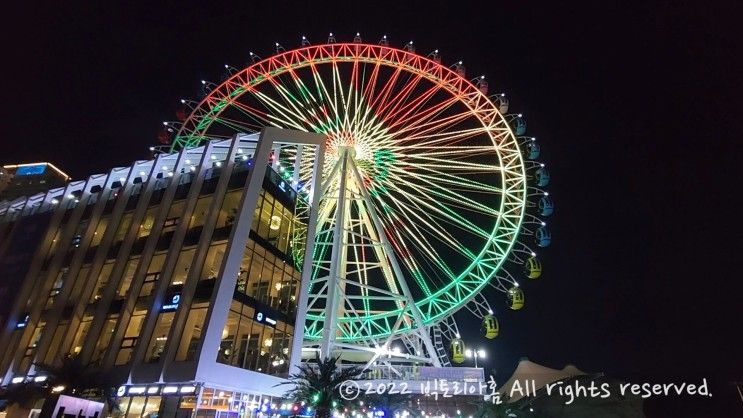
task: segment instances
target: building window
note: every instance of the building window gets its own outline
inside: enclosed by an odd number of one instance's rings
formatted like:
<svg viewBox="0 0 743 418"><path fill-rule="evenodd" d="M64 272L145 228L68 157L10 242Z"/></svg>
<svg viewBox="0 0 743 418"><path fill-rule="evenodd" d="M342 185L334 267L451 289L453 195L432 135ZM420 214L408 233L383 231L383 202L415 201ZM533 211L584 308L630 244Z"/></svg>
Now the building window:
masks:
<svg viewBox="0 0 743 418"><path fill-rule="evenodd" d="M78 327L74 340L72 345L70 354L77 355L81 352L91 325L92 320L92 316L85 316L82 321Z"/></svg>
<svg viewBox="0 0 743 418"><path fill-rule="evenodd" d="M203 266L203 270L199 280L215 279L219 274L227 245L225 241L222 243L211 245L209 249Z"/></svg>
<svg viewBox="0 0 743 418"><path fill-rule="evenodd" d="M139 298L143 298L149 296L153 291L158 281L160 276L160 272L156 272L152 273L146 273L143 284L140 293Z"/></svg>
<svg viewBox="0 0 743 418"><path fill-rule="evenodd" d="M178 255L178 259L170 281L170 285L176 285L185 283L188 276L189 270L193 261L195 254L195 247L187 250L181 250L180 254Z"/></svg>
<svg viewBox="0 0 743 418"><path fill-rule="evenodd" d="M128 293L136 270L139 263L140 258L138 256L132 258L128 261L125 269L123 278L122 278L117 291L117 298L125 298Z"/></svg>
<svg viewBox="0 0 743 418"><path fill-rule="evenodd" d="M236 220L237 214L242 196L242 190L236 190L227 192L217 220L217 228L227 227L232 225Z"/></svg>
<svg viewBox="0 0 743 418"><path fill-rule="evenodd" d="M143 418L143 412L146 402L146 397L142 396L135 396L137 397L132 397L126 414L126 418Z"/></svg>
<svg viewBox="0 0 743 418"><path fill-rule="evenodd" d="M90 303L93 303L101 299L109 277L113 267L114 261L112 260L104 264L96 280L95 288L91 296Z"/></svg>
<svg viewBox="0 0 743 418"><path fill-rule="evenodd" d="M133 314L129 321L126 332L121 342L115 362L116 365L120 365L127 364L131 361L131 357L136 346L146 316L147 310L136 310Z"/></svg>
<svg viewBox="0 0 743 418"><path fill-rule="evenodd" d="M109 315L104 324L93 355L93 363L101 364L104 356L108 349L113 335L116 329L116 325L118 321L118 313L116 314Z"/></svg>
<svg viewBox="0 0 743 418"><path fill-rule="evenodd" d="M295 312L299 286L300 273L289 264L278 258L251 240L249 241L244 254L236 287L237 291L246 295L265 305L282 313L289 317L293 317Z"/></svg>
<svg viewBox="0 0 743 418"><path fill-rule="evenodd" d="M258 322L253 319L256 313L254 308L245 305L237 301L233 301L222 335L222 339L217 357L218 362L241 368L278 376L286 376L291 352L291 343L293 331L293 327L280 320L275 321L275 326Z"/></svg>
<svg viewBox="0 0 743 418"><path fill-rule="evenodd" d="M251 229L267 241L274 247L284 254L288 254L290 247L294 224L294 220L293 211L269 194L262 190L257 204Z"/></svg>
<svg viewBox="0 0 743 418"><path fill-rule="evenodd" d="M154 225L155 218L159 210L159 206L154 206L148 208L139 229L138 238L142 238L142 237L150 235L151 232Z"/></svg>
<svg viewBox="0 0 743 418"><path fill-rule="evenodd" d="M150 262L147 272L145 275L143 284L138 297L141 298L148 296L152 293L159 279L167 256L167 252L161 252L154 255Z"/></svg>
<svg viewBox="0 0 743 418"><path fill-rule="evenodd" d="M21 361L19 367L15 370L24 374L28 369L38 348L38 344L40 340L45 326L45 322L41 322L35 329L30 340L29 341L29 345L25 348L24 356Z"/></svg>
<svg viewBox="0 0 743 418"><path fill-rule="evenodd" d="M94 231L90 247L95 247L99 245L101 241L105 231L108 224L109 219L107 217L103 217L99 221L95 231Z"/></svg>
<svg viewBox="0 0 743 418"><path fill-rule="evenodd" d="M195 359L199 345L203 336L205 318L207 313L208 303L194 303L189 312L183 331L176 355L175 361L190 361Z"/></svg>
<svg viewBox="0 0 743 418"><path fill-rule="evenodd" d="M145 355L145 362L151 363L158 362L165 351L170 330L175 314L175 312L164 312L159 314L158 319Z"/></svg>

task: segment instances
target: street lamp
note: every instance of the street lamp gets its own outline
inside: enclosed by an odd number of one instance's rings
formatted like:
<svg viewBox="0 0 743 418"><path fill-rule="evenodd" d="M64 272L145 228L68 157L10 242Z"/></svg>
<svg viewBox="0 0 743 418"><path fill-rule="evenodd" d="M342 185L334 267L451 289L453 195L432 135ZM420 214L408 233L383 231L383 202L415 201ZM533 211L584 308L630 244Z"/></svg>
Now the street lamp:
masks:
<svg viewBox="0 0 743 418"><path fill-rule="evenodd" d="M466 358L473 358L474 356L475 364L476 369L478 366L478 358L482 359L486 358L486 353L484 349L480 349L474 350L467 349L466 351L465 349L465 354Z"/></svg>

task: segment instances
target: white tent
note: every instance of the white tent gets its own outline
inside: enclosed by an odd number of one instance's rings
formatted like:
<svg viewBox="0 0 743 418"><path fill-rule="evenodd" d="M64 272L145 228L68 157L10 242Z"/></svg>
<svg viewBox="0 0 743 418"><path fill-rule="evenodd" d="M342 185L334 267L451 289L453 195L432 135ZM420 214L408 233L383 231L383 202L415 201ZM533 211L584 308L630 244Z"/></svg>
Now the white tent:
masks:
<svg viewBox="0 0 743 418"><path fill-rule="evenodd" d="M504 384L499 387L498 392L503 396L510 396L507 402L514 402L526 395L526 388L529 387L529 395L533 395L532 390L538 390L550 383L575 376L586 375L586 373L571 365L567 365L561 370L549 368L530 361L524 357L519 363L513 374ZM518 384L517 388L513 387Z"/></svg>

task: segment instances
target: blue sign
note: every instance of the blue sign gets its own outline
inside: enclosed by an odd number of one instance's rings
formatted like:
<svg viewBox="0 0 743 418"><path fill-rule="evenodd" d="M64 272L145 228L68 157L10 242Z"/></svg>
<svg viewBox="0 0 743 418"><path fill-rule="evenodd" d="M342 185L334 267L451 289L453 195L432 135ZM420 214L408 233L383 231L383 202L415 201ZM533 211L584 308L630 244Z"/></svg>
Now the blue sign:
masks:
<svg viewBox="0 0 743 418"><path fill-rule="evenodd" d="M174 311L178 308L181 296L180 294L176 294L171 297L169 303L163 305L161 309L161 311Z"/></svg>
<svg viewBox="0 0 743 418"><path fill-rule="evenodd" d="M262 312L258 311L257 310L254 319L257 322L266 324L272 327L276 326L277 322L276 320L267 316Z"/></svg>
<svg viewBox="0 0 743 418"><path fill-rule="evenodd" d="M46 169L47 165L45 164L38 164L36 165L22 166L17 168L15 174L19 176L30 175L39 175L44 173Z"/></svg>
<svg viewBox="0 0 743 418"><path fill-rule="evenodd" d="M26 327L29 321L29 315L25 315L25 317L20 321L16 324L16 329L21 329Z"/></svg>

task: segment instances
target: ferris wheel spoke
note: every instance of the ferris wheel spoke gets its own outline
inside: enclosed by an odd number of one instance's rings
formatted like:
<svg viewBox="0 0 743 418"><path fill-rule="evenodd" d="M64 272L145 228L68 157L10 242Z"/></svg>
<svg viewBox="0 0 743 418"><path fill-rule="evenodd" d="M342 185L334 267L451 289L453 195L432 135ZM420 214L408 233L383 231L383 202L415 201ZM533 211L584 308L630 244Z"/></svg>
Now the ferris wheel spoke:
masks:
<svg viewBox="0 0 743 418"><path fill-rule="evenodd" d="M489 155L493 149L492 145L488 146L473 146L450 145L442 146L420 145L409 145L395 146L388 148L395 153L399 153L416 157L419 155L424 155L429 158L434 157L448 157L444 160L450 162L454 160L459 161L463 159L470 159L475 156L482 155ZM497 171L501 171L501 167L493 163L493 170ZM411 151L419 153L417 154L410 154Z"/></svg>
<svg viewBox="0 0 743 418"><path fill-rule="evenodd" d="M301 105L300 100L288 90L286 86L277 80L277 78L272 78L270 83L279 94L283 100L285 108L287 111L296 116L303 119L306 123L311 124L308 113Z"/></svg>
<svg viewBox="0 0 743 418"><path fill-rule="evenodd" d="M425 210L415 203L404 203L397 199L393 199L395 205L399 212L405 216L407 222L403 224L406 229L410 225L415 225L419 222L423 225L427 227L428 234L449 248L459 253L466 258L471 258L473 255L469 252L465 251L466 247L438 222L440 220L446 223L450 223L449 219L441 219L436 216L431 214L430 210ZM419 234L425 241L426 245L432 248L434 247L425 238L425 234ZM411 239L415 240L419 239L419 236L411 233ZM434 260L438 261L441 259L435 256ZM449 271L445 268L444 271ZM413 210L414 208L419 210Z"/></svg>
<svg viewBox="0 0 743 418"><path fill-rule="evenodd" d="M460 178L455 181L447 181L444 179L439 179L416 172L417 179L422 180L419 182L409 181L410 185L419 189L420 195L426 197L431 196L434 200L442 199L452 205L469 211L479 213L490 216L499 216L499 211L489 205L465 196L475 193L490 195L497 194L491 190L477 189L470 185L464 185ZM425 180L430 178L430 182Z"/></svg>
<svg viewBox="0 0 743 418"><path fill-rule="evenodd" d="M268 113L265 112L243 103L238 100L235 100L229 105L236 110L242 115L247 117L254 122L259 126L275 125L270 121Z"/></svg>
<svg viewBox="0 0 743 418"><path fill-rule="evenodd" d="M257 125L250 125L243 122L228 118L224 117L220 117L214 121L222 125L230 128L236 132L255 132L261 129L261 126Z"/></svg>
<svg viewBox="0 0 743 418"><path fill-rule="evenodd" d="M406 120L422 113L424 114L428 111L422 110L437 93L441 91L442 87L441 85L433 85L414 99L411 100L407 97L399 102L397 104L393 110L388 113L385 119L389 121L396 120Z"/></svg>
<svg viewBox="0 0 743 418"><path fill-rule="evenodd" d="M301 95L304 99L304 103L308 105L314 105L318 104L318 99L314 96L309 88L304 82L301 77L299 77L297 73L294 69L290 69L289 72L294 83Z"/></svg>
<svg viewBox="0 0 743 418"><path fill-rule="evenodd" d="M395 276L390 266L386 263L387 259L382 247L382 242L379 236L384 231L376 231L367 208L362 204L358 209L360 221L372 241L381 244L372 246L372 250L380 264L381 269L387 284L389 290L395 293L399 294L399 290L395 280ZM365 187L362 185L357 185L357 187Z"/></svg>
<svg viewBox="0 0 743 418"><path fill-rule="evenodd" d="M365 81L361 97L365 103L371 103L374 96L375 89L377 85L378 76L381 68L381 62L377 61L374 65L370 76L368 80L365 78L361 79Z"/></svg>
<svg viewBox="0 0 743 418"><path fill-rule="evenodd" d="M411 203L417 206L422 210L427 210L429 214L444 222L457 227L464 231L471 233L476 236L487 239L490 235L488 232L482 229L455 211L450 207L444 204L430 196L408 194L407 196Z"/></svg>
<svg viewBox="0 0 743 418"><path fill-rule="evenodd" d="M468 112L459 112L459 113L434 119L435 115L433 115L429 118L421 119L412 123L403 126L392 133L393 138L403 143L410 137L425 136L439 132L443 132L450 128L472 117Z"/></svg>
<svg viewBox="0 0 743 418"><path fill-rule="evenodd" d="M435 118L442 113L458 102L456 98L452 97L445 100L443 100L431 106L424 110L419 110L413 115L407 118L402 118L387 122L386 126L392 133L403 134L414 131L419 126L428 123L436 123ZM471 117L471 115L467 115L464 117Z"/></svg>
<svg viewBox="0 0 743 418"><path fill-rule="evenodd" d="M445 259L440 256L433 245L428 241L425 233L418 227L416 222L411 222L409 218L402 226L408 240L416 244L412 247L425 255L424 260L428 263L433 262L448 279L452 279L454 274L443 261ZM453 237L449 236L447 241L437 237L436 238L452 249L458 250L461 247L452 245L452 243L457 241ZM408 214L416 218L426 226L433 227L429 221L421 218L418 214L410 213ZM418 266L414 265L412 270L419 270ZM404 211L406 209L398 207L399 209ZM434 278L439 278L437 274ZM391 221L394 225L394 220ZM415 258L410 259L415 261Z"/></svg>
<svg viewBox="0 0 743 418"><path fill-rule="evenodd" d="M399 77L403 70L399 67L394 70L393 74L389 77L385 83L379 91L379 94L370 102L370 106L374 109L383 109L386 105L389 98ZM381 116L378 113L377 116Z"/></svg>
<svg viewBox="0 0 743 418"><path fill-rule="evenodd" d="M260 92L255 92L254 97L260 101L268 108L272 110L268 117L274 122L278 122L281 126L306 131L307 129L299 122L302 121L306 123L309 122L306 117L293 113L293 111L287 108L271 98L264 93Z"/></svg>
<svg viewBox="0 0 743 418"><path fill-rule="evenodd" d="M333 100L334 98L336 112L335 116L339 122L340 121L348 116L348 104L345 95L343 81L341 80L337 62L332 62ZM340 97L340 103L338 103L339 95Z"/></svg>
<svg viewBox="0 0 743 418"><path fill-rule="evenodd" d="M347 266L346 277L350 277L357 276L359 284L368 284L368 266L364 257L365 247L360 248L356 246L357 242L357 235L350 235L352 248L351 249L356 266L359 266L356 271L349 271ZM367 316L370 310L369 295L369 288L361 286L360 288L362 299L363 309ZM359 237L359 245L363 239Z"/></svg>
<svg viewBox="0 0 743 418"><path fill-rule="evenodd" d="M293 126L297 129L304 131L311 130L318 130L318 119L313 117L314 115L310 112L297 108L293 103L288 107L273 99L265 93L260 92L256 94L256 98L264 104L267 108L272 109L271 115L279 119L274 113L278 113L281 117L280 120L285 124L289 126ZM285 102L290 101L289 97L282 96ZM282 88L277 88L277 91L282 95Z"/></svg>
<svg viewBox="0 0 743 418"><path fill-rule="evenodd" d="M411 95L422 79L422 75L418 74L409 78L408 80L394 95L384 106L378 108L377 113L382 119L387 121L392 120L396 117L405 106L410 98ZM428 90L435 92L439 87L435 85Z"/></svg>
<svg viewBox="0 0 743 418"><path fill-rule="evenodd" d="M498 216L499 212L489 206L476 201L461 194L455 193L448 187L442 186L437 183L444 183L466 187L461 180L449 182L419 173L413 173L412 178L416 177L426 179L425 181L417 182L413 182L398 175L394 172L390 172L390 176L395 178L396 186L390 186L399 188L400 184L408 184L411 189L417 189L415 194L409 193L410 196L416 195L435 203L440 203L439 199L445 199L458 207L472 211L486 214L492 216Z"/></svg>
<svg viewBox="0 0 743 418"><path fill-rule="evenodd" d="M316 89L320 98L322 103L331 106L332 115L338 115L337 103L334 99L329 93L323 81L321 76L317 70L314 64L309 68L311 68ZM335 121L330 118L331 114L328 110L326 106L322 106L321 108L329 125Z"/></svg>
<svg viewBox="0 0 743 418"><path fill-rule="evenodd" d="M442 129L435 132L428 132L421 134L414 134L401 137L397 137L398 142L391 147L414 149L419 152L426 147L438 147L439 150L444 150L450 147L454 147L466 140L473 139L479 139L479 142L483 142L483 138L487 138L487 133L485 129L481 127L462 129L458 130ZM492 152L492 145L489 145L489 151ZM468 155L473 155L469 152Z"/></svg>
<svg viewBox="0 0 743 418"><path fill-rule="evenodd" d="M409 226L403 226L409 236L409 240L413 241L424 249L431 249L426 251L430 257L430 253L436 253L434 247L426 237L428 235L435 239L443 245L460 254L467 259L471 258L472 254L465 251L465 247L455 238L439 224L437 219L433 216L429 216L428 212L416 211L408 207L398 205L398 208L407 221L404 225L415 225L416 221L427 227L427 234L415 235L409 231ZM428 258L441 267L439 269L447 275L451 271L446 267L442 267L443 259L437 256ZM415 275L417 268L410 268ZM415 265L415 258L410 259Z"/></svg>
<svg viewBox="0 0 743 418"><path fill-rule="evenodd" d="M467 173L480 172L498 173L501 171L494 163L487 164L464 161L460 159L453 162L452 158L440 158L434 157L428 154L402 154L402 159L405 163L413 165L417 167L426 167L434 171L443 170L450 170L463 171ZM416 162L422 160L426 162Z"/></svg>
<svg viewBox="0 0 743 418"><path fill-rule="evenodd" d="M454 192L465 192L469 194L473 193L498 194L503 193L503 189L500 187L469 178L474 174L492 174L492 170L487 170L479 171L473 170L469 173L447 172L441 171L439 166L431 164L410 164L407 170L402 168L394 168L389 171L401 176L409 175L410 179L409 182L416 187L422 187L430 191L430 186L436 186L436 190L445 193L451 193L455 199L459 200L462 195ZM483 207L481 203L476 202L469 198L463 198L474 207ZM497 215L497 212L493 212L492 215Z"/></svg>

